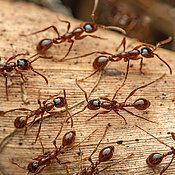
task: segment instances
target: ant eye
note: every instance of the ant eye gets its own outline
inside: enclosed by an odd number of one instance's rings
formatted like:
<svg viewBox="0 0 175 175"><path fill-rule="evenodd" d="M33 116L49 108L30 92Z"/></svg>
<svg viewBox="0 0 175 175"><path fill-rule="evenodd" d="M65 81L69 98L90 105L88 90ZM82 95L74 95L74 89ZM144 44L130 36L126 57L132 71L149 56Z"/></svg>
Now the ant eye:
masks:
<svg viewBox="0 0 175 175"><path fill-rule="evenodd" d="M150 155L149 156L146 160L146 163L150 166L155 166L161 163L161 162L163 158L162 154L158 153L153 153Z"/></svg>
<svg viewBox="0 0 175 175"><path fill-rule="evenodd" d="M100 107L100 101L98 100L94 100L96 101L93 101L92 105L93 103L93 106L98 107Z"/></svg>
<svg viewBox="0 0 175 175"><path fill-rule="evenodd" d="M147 109L150 105L150 102L147 100L143 98L140 98L136 100L133 105L134 105L135 108L139 110L143 110Z"/></svg>

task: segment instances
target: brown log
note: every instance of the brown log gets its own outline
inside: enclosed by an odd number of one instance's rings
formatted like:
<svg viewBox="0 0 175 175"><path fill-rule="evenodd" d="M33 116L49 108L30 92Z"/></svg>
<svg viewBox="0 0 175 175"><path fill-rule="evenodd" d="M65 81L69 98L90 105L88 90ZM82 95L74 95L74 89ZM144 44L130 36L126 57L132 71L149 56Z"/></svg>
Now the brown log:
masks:
<svg viewBox="0 0 175 175"><path fill-rule="evenodd" d="M132 174L142 175L144 174L155 175L159 174L162 168L169 162L168 158L161 163L161 165L153 169L148 167L145 161L148 155L154 152L164 153L170 150L133 126L136 124L142 127L168 144L173 145L173 141L167 132L174 131L174 121L175 123L174 110L175 92L174 75L170 76L167 67L155 57L150 59L144 59L144 65L143 67L144 75L140 74L139 69L139 61L131 61L132 64L126 84L120 91L117 98L118 102L122 102L133 89L156 79L166 72L167 76L162 80L139 91L128 102L133 102L138 98L143 97L150 100L151 106L145 111L138 111L132 108L131 111L146 118L159 123L159 125L151 123L122 112L129 124L125 125L123 119L112 112L111 113L99 116L88 122L84 122L96 112L87 110L77 116L74 117L74 129L77 133L76 143L80 142L84 137L97 128L99 130L81 145L81 149L83 153L83 158L89 156L103 134L106 124L110 122L111 126L93 158L94 161L97 160L98 154L103 147L111 145L115 146L115 150L114 155L111 161L104 163L99 167L102 168L126 157L130 154L134 153L133 157L114 166L104 172L104 174L120 174L125 175ZM34 109L38 108L37 100L38 96L38 90L41 89L41 100L45 100L51 95L56 94L65 87L67 94L67 100L70 107L76 103L84 100L84 95L76 85L74 80L77 78L81 79L93 72L92 63L96 55L88 57L56 63L51 59L40 59L33 64L34 68L44 74L49 79L49 85L46 85L43 79L30 71L26 71L25 75L28 79L22 96L21 87L21 81L19 76L12 73L9 82L9 101L6 100L5 91L5 80L2 76L0 79L0 111L6 111L14 108L25 107L30 109ZM57 14L30 4L0 1L0 46L1 64L11 56L28 50L31 56L36 53L35 48L40 39L54 37L55 33L51 30L36 35L25 37L19 36L20 33L30 33L42 29L54 24L62 35L66 32L66 24L57 20ZM12 112L0 118L0 171L2 175L21 175L27 173L13 164L8 159L12 159L21 165L26 167L31 160L41 154L41 147L39 142L32 144L35 138L38 127L38 123L29 129L24 137L24 130L19 130L9 137L6 137L14 131L13 121L17 116L27 114L23 112ZM69 57L80 55L94 51L105 51L113 53L122 40L123 36L106 30L98 30L95 35L107 38L106 40L87 38L82 40L76 41L70 54ZM112 97L115 91L120 85L123 79L126 68L126 63L122 61L115 63L111 63L105 70L104 74L100 83L90 98L97 98L103 96ZM40 135L46 151L54 148L52 142L58 131L64 118L64 112L63 115L53 116L48 117L44 120ZM78 155L79 150L75 149L58 157L62 162L78 160L68 166L71 174L78 171L80 158ZM58 59L64 56L69 46L69 43L64 43L60 45L52 47L47 54L47 56L53 56ZM54 162L40 174L57 175L66 174L65 168ZM173 71L175 67L175 54L169 50L158 49L156 52L171 65ZM96 75L80 84L88 94L96 81L98 75ZM71 21L71 30L82 22L58 14L60 19ZM127 38L127 50L128 50L139 44L136 40ZM65 125L63 130L57 142L60 146L62 137L67 131L71 130L70 125ZM170 174L174 174L174 162L165 173ZM83 108L84 103L70 111L73 113ZM24 104L22 97L26 97L30 104ZM85 166L89 165L88 160L82 165ZM122 140L122 144L118 144Z"/></svg>

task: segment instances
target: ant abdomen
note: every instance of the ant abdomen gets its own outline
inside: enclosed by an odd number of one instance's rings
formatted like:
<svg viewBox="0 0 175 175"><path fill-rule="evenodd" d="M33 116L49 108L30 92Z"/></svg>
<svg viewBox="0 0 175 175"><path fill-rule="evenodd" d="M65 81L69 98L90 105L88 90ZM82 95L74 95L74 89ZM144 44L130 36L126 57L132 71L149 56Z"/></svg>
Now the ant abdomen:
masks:
<svg viewBox="0 0 175 175"><path fill-rule="evenodd" d="M146 164L147 162L148 166L153 167L151 166L155 166L159 164L160 164L163 159L163 155L159 153L152 153L152 155L151 153L147 159L146 160Z"/></svg>
<svg viewBox="0 0 175 175"><path fill-rule="evenodd" d="M15 129L16 128L20 128L18 129L25 127L27 125L27 121L26 117L17 117L14 122Z"/></svg>
<svg viewBox="0 0 175 175"><path fill-rule="evenodd" d="M63 137L62 142L63 147L67 146L71 146L74 142L75 141L76 133L75 131L69 131L71 132L67 132Z"/></svg>
<svg viewBox="0 0 175 175"><path fill-rule="evenodd" d="M103 148L99 153L99 162L104 162L110 160L112 158L114 150L114 146L110 146Z"/></svg>
<svg viewBox="0 0 175 175"><path fill-rule="evenodd" d="M100 56L96 58L93 63L93 67L95 70L104 68L107 64L109 60L108 57L104 56Z"/></svg>
<svg viewBox="0 0 175 175"><path fill-rule="evenodd" d="M95 100L90 100L88 103L87 108L88 106L88 109L92 110L96 110L100 109L101 103L98 99L93 99Z"/></svg>
<svg viewBox="0 0 175 175"><path fill-rule="evenodd" d="M23 70L28 70L31 66L30 67L30 62L28 60L24 59L20 59L18 60L17 61L17 65L18 69Z"/></svg>
<svg viewBox="0 0 175 175"><path fill-rule="evenodd" d="M35 160L35 162L31 162L28 164L28 168L27 168L29 172L33 173L37 173L36 172L39 168L38 164Z"/></svg>
<svg viewBox="0 0 175 175"><path fill-rule="evenodd" d="M147 109L150 105L150 102L148 100L143 98L140 98L136 100L133 104L134 107L139 110L143 110Z"/></svg>
<svg viewBox="0 0 175 175"><path fill-rule="evenodd" d="M43 54L52 46L53 42L51 39L44 39L40 41L37 46L37 51L41 54Z"/></svg>

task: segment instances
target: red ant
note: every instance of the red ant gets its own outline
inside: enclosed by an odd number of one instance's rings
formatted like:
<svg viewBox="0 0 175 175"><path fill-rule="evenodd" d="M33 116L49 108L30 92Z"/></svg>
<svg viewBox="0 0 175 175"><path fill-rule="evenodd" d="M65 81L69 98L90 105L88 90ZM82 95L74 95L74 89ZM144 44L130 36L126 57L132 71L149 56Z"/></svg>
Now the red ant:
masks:
<svg viewBox="0 0 175 175"><path fill-rule="evenodd" d="M75 40L81 40L87 37L97 38L101 39L105 39L98 36L89 34L89 33L93 33L99 29L97 28L110 29L111 29L119 31L123 33L124 34L126 34L126 32L122 29L118 27L112 26L108 26L100 25L96 24L95 13L98 3L99 0L95 0L94 7L91 16L93 22L82 24L78 27L74 29L72 30L74 31L69 32L71 25L69 21L63 20L59 20L62 22L64 22L68 24L67 26L67 30L65 34L61 36L58 31L58 29L54 26L53 25L36 32L27 35L23 34L20 35L24 36L33 35L38 33L43 32L51 28L56 32L57 36L57 38L49 39L44 39L39 42L37 46L37 51L39 54L43 54L54 44L60 44L67 41L67 42L72 44L70 46L68 50L68 51L65 56L61 59L58 61L63 61L68 55L71 50ZM88 34L83 34L86 33ZM57 61L56 59L55 61Z"/></svg>
<svg viewBox="0 0 175 175"><path fill-rule="evenodd" d="M57 147L56 142L56 140L61 133L63 127L63 123L61 127L61 128L58 133L53 142L55 149L52 151L45 152L44 149L43 145L41 141L40 139L40 141L42 148L42 152L43 154L38 156L32 160L35 160L31 162L28 164L27 171L28 169L27 175L30 173L34 173L35 175L41 173L47 166L51 166L50 165L54 159L56 160L58 164L62 165L62 164L58 158L59 155L71 150L77 147L82 143L89 137L96 132L96 130L92 132L89 136L85 137L81 142L74 146L71 145L73 145L75 141L76 133L75 131L70 131L65 134L62 139L62 143L60 147ZM10 160L12 163L25 170L27 169L21 166L17 163L16 163L12 160Z"/></svg>
<svg viewBox="0 0 175 175"><path fill-rule="evenodd" d="M39 96L38 100L39 108L35 110L31 110L26 108L19 108L10 110L5 112L1 112L2 115L4 115L9 112L12 112L18 110L24 111L28 111L31 113L25 117L21 116L23 117L20 116L15 119L14 124L15 128L20 129L25 127L25 135L27 131L27 128L32 126L35 122L38 117L41 116L40 120L40 124L39 127L35 141L36 144L37 139L38 139L41 128L42 122L44 119L43 115L46 113L53 115L58 114L58 112L51 112L51 111L54 107L56 108L60 108L65 107L66 111L71 119L71 127L73 127L73 120L69 111L68 110L68 106L66 98L66 93L65 89L63 89L64 97L59 97L61 91L56 95L54 95L49 98L41 103L40 98L40 94L39 92ZM53 102L51 102L47 103L48 100L53 99L54 98L54 99ZM28 122L28 120L32 117L34 117L32 121ZM55 98L53 97L57 97Z"/></svg>
<svg viewBox="0 0 175 175"><path fill-rule="evenodd" d="M113 111L118 115L124 119L126 125L127 123L125 117L120 114L119 111L121 110L125 111L131 115L148 121L153 123L157 123L158 124L157 122L154 122L150 120L135 114L125 108L129 107L133 107L137 109L138 110L143 110L147 109L150 105L150 103L147 99L143 98L141 98L137 99L134 103L128 104L126 104L127 100L132 96L133 96L136 91L144 88L163 78L166 74L163 74L161 77L145 85L139 87L133 90L126 98L124 102L120 103L115 100L115 98L118 92L124 85L123 83L119 88L118 88L113 97L111 101L109 98L100 97L99 99L93 99L89 101L87 95L87 94L80 86L76 80L76 83L77 85L83 92L84 93L87 104L83 109L73 114L72 116L76 115L82 112L87 108L90 110L99 110L100 108L105 109L105 111L99 112L97 113L87 120L88 121L94 118L100 114L106 114L112 111ZM101 100L104 100L104 102L99 101ZM68 121L70 117L66 120L67 121Z"/></svg>
<svg viewBox="0 0 175 175"><path fill-rule="evenodd" d="M162 161L163 159L169 155L172 155L172 159L171 160L163 169L160 173L160 175L162 175L169 167L173 161L175 157L175 148L173 146L169 146L169 145L163 142L151 134L147 132L147 131L136 125L136 127L137 127L148 134L149 135L151 136L159 142L164 145L170 148L172 150L168 152L163 154L158 153L154 153L150 154L148 158L146 159L146 163L147 163L149 167L153 167L159 165ZM175 133L171 133L172 139L175 140Z"/></svg>
<svg viewBox="0 0 175 175"><path fill-rule="evenodd" d="M154 47L150 45L146 44L142 44L137 46L133 49L131 51L125 52L126 39L124 38L123 40L117 49L118 50L123 44L123 52L116 54L112 54L104 51L98 52L100 51L94 52L92 52L84 55L71 58L67 59L68 60L72 59L85 57L90 55L95 54L110 55L108 56L99 56L95 59L93 63L93 67L95 70L93 73L86 77L78 81L83 81L83 80L88 78L92 76L98 72L103 70L106 66L109 61L112 62L117 62L122 60L123 58L124 62L127 62L127 69L123 84L126 81L129 70L130 64L130 60L141 60L140 63L140 72L143 73L142 70L143 62L143 58L152 58L155 56L156 56L165 64L166 64L169 69L170 73L171 74L172 74L172 70L171 68L158 54L154 53L160 45L165 44L171 41L173 37L169 37L169 38L156 44L156 46ZM98 84L100 79L99 79L97 84ZM137 49L142 48L139 50Z"/></svg>
<svg viewBox="0 0 175 175"><path fill-rule="evenodd" d="M81 163L80 169L78 173L74 173L74 175L88 175L99 174L107 169L108 169L120 162L121 161L116 162L113 164L106 167L101 170L98 169L98 166L103 162L109 161L113 156L114 150L114 146L108 146L102 149L99 153L98 159L95 164L94 162L93 164L92 157L93 155L97 150L102 141L106 134L107 130L108 129L110 125L108 124L106 127L106 128L102 137L95 148L94 149L90 156L89 157L84 159L84 160L88 159L91 164L89 167L85 168L82 169L82 165ZM129 158L134 155L132 154L127 157L128 158ZM80 151L80 155L82 156L81 149ZM81 160L82 162L82 158L81 156Z"/></svg>
<svg viewBox="0 0 175 175"><path fill-rule="evenodd" d="M48 81L46 77L40 73L33 69L35 68L32 67L32 63L36 61L36 60L40 58L44 58L46 57L40 56L36 57L34 60L30 61L29 61L25 59L19 59L18 58L17 63L13 62L10 62L14 59L19 56L25 55L28 53L22 53L11 57L6 61L5 65L1 64L0 67L0 74L4 76L6 80L5 82L6 90L6 96L8 101L8 99L7 80L8 74L7 76L7 72L12 72L14 70L19 74L20 74L21 77L24 82L25 82L24 76L23 76L22 72L26 70L31 70L42 77L43 77L47 84L48 84ZM37 55L35 55L31 57L29 58L31 58L35 56ZM46 58L51 58L52 57L48 57Z"/></svg>

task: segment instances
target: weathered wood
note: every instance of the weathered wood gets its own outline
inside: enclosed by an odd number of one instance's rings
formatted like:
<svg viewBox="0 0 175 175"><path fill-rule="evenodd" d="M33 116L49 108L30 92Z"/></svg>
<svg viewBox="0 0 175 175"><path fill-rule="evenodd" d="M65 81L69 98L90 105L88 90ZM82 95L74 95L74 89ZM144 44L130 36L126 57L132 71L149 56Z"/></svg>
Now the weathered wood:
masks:
<svg viewBox="0 0 175 175"><path fill-rule="evenodd" d="M130 110L133 112L151 120L159 122L159 125L148 122L122 112L129 124L125 125L123 120L112 112L108 114L99 116L87 123L84 121L96 112L87 110L77 116L74 117L74 129L77 133L76 144L91 132L97 128L98 130L90 139L84 142L81 147L84 157L90 155L104 131L106 124L110 122L111 126L93 159L97 158L99 152L104 146L111 145L115 145L115 151L113 159L111 161L101 165L101 168L127 156L131 153L134 153L133 158L118 164L103 173L106 174L135 174L139 175L148 174L159 174L160 170L166 165L169 159L164 160L161 165L154 169L150 168L146 165L145 159L150 153L157 152L165 153L169 149L133 126L136 124L139 125L168 144L173 145L173 141L167 133L168 132L174 131L174 105L175 95L174 76L167 75L164 79L136 93L130 100L130 103L140 97L148 98L151 102L151 106L145 111ZM0 111L3 111L24 106L31 109L37 109L38 90L41 89L41 99L44 100L50 96L65 88L67 93L67 99L70 106L84 99L84 95L75 84L75 79L84 77L93 72L92 63L96 55L85 58L56 63L48 59L40 59L33 64L34 68L44 74L49 79L49 85L46 85L43 79L29 71L28 70L25 74L28 79L25 90L30 103L25 105L21 98L20 77L15 74L11 77L12 84L9 88L9 101L6 101L5 93L4 78L0 79L1 84L0 89ZM28 33L36 31L51 25L57 26L62 35L66 30L66 25L57 20L56 14L44 9L29 4L19 3L9 3L4 1L0 1L0 45L1 63L4 63L7 58L17 53L29 51L30 55L34 54L36 45L41 39L53 37L55 35L52 30L32 36L24 37L19 36L20 33ZM41 147L39 143L32 145L38 128L37 122L33 127L28 130L27 135L23 136L23 130L15 132L13 136L6 140L4 147L0 149L0 172L4 175L20 175L25 174L25 171L10 163L9 158L13 158L13 160L23 166L26 166L35 157L41 153ZM145 66L143 67L144 75L139 74L139 61L131 61L132 65L129 74L126 85L120 91L117 99L121 103L133 89L149 82L157 78L165 72L169 73L167 67L160 62L156 57L152 59L144 59ZM115 49L121 41L123 36L112 32L99 30L96 35L107 38L107 40L103 40L88 38L76 42L69 56L80 55L94 51L107 51L115 54ZM112 63L107 67L100 83L91 98L96 98L105 95L111 98L117 87L121 84L126 70L126 64L122 61L117 63ZM46 150L53 150L52 142L58 131L65 115L48 117L44 120L40 135ZM14 130L13 121L17 116L26 114L22 112L16 112L8 114L0 119L0 142ZM59 59L64 56L69 46L68 42L51 48L47 55L52 56ZM174 71L175 66L175 53L158 48L157 53L171 65ZM41 174L65 174L65 169L55 162L51 166L47 167ZM64 162L70 160L79 160L80 158L76 153L80 151L76 149L59 157ZM80 84L88 93L93 86L98 76L98 74ZM59 15L59 18L69 20L72 24L71 28L78 26L81 22ZM127 39L127 49L130 49L139 44L136 40ZM78 171L79 162L68 165L71 173ZM70 125L65 125L60 137L57 142L59 146L61 143L61 138L66 131L70 130ZM174 174L174 162L165 174ZM73 113L81 109L83 105L70 111ZM122 144L116 144L122 139ZM86 161L85 165L89 164Z"/></svg>

